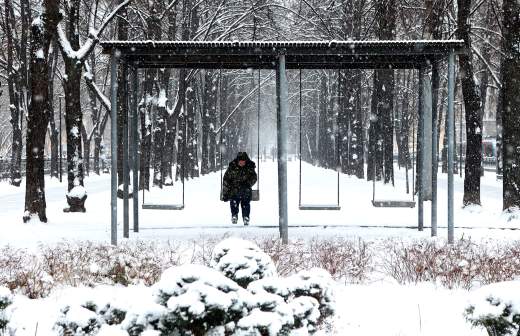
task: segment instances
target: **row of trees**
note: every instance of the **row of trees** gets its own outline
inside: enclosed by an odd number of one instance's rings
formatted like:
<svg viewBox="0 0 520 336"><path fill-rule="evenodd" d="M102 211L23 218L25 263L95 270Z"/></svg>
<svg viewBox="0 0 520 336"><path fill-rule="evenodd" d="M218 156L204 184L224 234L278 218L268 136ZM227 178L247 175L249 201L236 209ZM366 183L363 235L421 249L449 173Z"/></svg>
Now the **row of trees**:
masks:
<svg viewBox="0 0 520 336"><path fill-rule="evenodd" d="M59 131L55 110L59 96L64 96L67 153L68 211L85 211L84 174L100 172L99 156L108 139L105 134L110 120L110 104L107 98L108 60L97 45L99 39L141 40L288 40L446 39L455 37L464 39L468 53L459 57L456 100L463 101L467 139L464 193L464 205L480 203L480 176L482 120L485 111L494 110L504 135L504 209L520 204L519 175L514 168L518 161L520 140L514 129L519 123L515 90L518 86L518 5L514 0L449 1L443 0L385 1L249 0L196 1L192 0L120 0L70 1L4 0L0 19L3 47L0 56L0 74L8 84L4 102L9 108L10 132L11 185L20 185L23 137L22 124L26 123L26 220L36 213L42 221L46 221L43 164L47 139L53 164L52 175L57 175ZM261 98L263 146L273 145L265 134L274 127L273 75L269 72L183 69L146 69L139 72L140 189L174 184L183 162L187 178L215 171L238 150L256 148L258 92ZM418 112L417 71L372 70L324 71L302 71L302 155L305 160L327 168L340 168L342 172L364 178L393 182L393 149L397 146L400 166L411 165L410 149ZM446 163L446 64L432 64L431 73L438 125L440 157ZM129 69L122 67L118 75L118 142L122 143L129 105ZM295 116L299 105L299 86L291 85L289 99ZM300 79L293 73L288 75L293 84ZM84 159L94 156L94 168ZM122 161L123 149L119 145L118 161ZM122 183L122 167L119 163L118 178Z"/></svg>

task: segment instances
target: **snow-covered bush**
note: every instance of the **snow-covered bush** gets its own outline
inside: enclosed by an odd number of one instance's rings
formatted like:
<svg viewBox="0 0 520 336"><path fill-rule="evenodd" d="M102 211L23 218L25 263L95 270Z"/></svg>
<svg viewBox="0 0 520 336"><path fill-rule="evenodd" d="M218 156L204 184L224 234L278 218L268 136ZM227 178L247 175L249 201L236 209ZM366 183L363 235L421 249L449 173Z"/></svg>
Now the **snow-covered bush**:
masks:
<svg viewBox="0 0 520 336"><path fill-rule="evenodd" d="M289 277L277 277L273 261L255 245L245 241L234 240L236 242L227 241L215 247L212 262L215 268L192 264L171 267L163 271L158 282L149 287L146 283L132 283L134 278L133 272L138 272L139 259L131 253L119 254L119 248L97 248L87 244L80 249L62 245L60 250L46 250L43 257L46 261L43 265L51 278L63 283L74 274L85 274L107 280L107 284L94 287L84 286L61 289L56 298L58 307L53 312L52 331L41 331L45 334L65 336L115 335L128 336L156 336L160 335L179 336L265 336L313 335L328 316L334 312L332 292L333 282L330 274L323 270L302 271ZM112 279L111 274L121 274L127 281ZM121 265L121 271L112 272L114 265ZM151 259L150 263L155 260L162 268L161 259ZM66 265L60 264L59 260L66 260ZM80 281L73 285L84 283Z"/></svg>
<svg viewBox="0 0 520 336"><path fill-rule="evenodd" d="M250 303L250 294L233 281L227 278L221 273L213 269L199 265L184 265L166 270L163 274L160 281L156 284L156 302L167 307L167 312L161 319L161 328L163 332L170 333L177 332L183 335L205 335L211 330L218 327L225 327L229 324L229 328L233 328L235 322L247 314Z"/></svg>
<svg viewBox="0 0 520 336"><path fill-rule="evenodd" d="M271 258L256 245L250 241L234 238L229 238L216 245L213 251L211 263L211 267L219 271L240 285L245 288L253 281L276 275L276 268Z"/></svg>
<svg viewBox="0 0 520 336"><path fill-rule="evenodd" d="M489 285L481 288L475 291L465 312L465 317L472 325L485 328L490 336L515 336L520 334L520 281L510 281Z"/></svg>
<svg viewBox="0 0 520 336"><path fill-rule="evenodd" d="M83 293L77 297L73 296L67 304L61 308L61 313L55 325L55 328L59 335L81 336L88 335L97 335L103 325L118 325L126 318L126 308L119 306L119 304L117 296L109 296L96 294L95 289L87 291L87 295ZM89 297L88 299L83 297Z"/></svg>
<svg viewBox="0 0 520 336"><path fill-rule="evenodd" d="M12 304L12 297L11 293L9 289L5 287L0 287L0 332L6 328L8 321L7 315L6 317L5 311L8 306Z"/></svg>
<svg viewBox="0 0 520 336"><path fill-rule="evenodd" d="M292 313L293 325L289 325L290 329L303 329L311 334L315 332L318 325L322 323L326 318L331 316L335 313L334 287L334 283L329 273L321 269L312 269L308 271L302 271L296 274L286 278L277 278L275 277L267 278L253 282L248 286L248 290L257 296L271 294L282 298L289 307ZM277 307L278 305L267 306L260 304L262 310L267 311L272 307Z"/></svg>

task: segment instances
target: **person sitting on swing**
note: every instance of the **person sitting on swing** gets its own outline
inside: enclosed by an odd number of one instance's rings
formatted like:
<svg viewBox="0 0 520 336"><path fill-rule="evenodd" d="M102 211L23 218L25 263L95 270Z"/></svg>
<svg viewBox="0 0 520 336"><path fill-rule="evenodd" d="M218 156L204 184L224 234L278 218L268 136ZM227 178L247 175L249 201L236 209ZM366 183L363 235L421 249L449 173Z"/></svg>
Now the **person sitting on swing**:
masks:
<svg viewBox="0 0 520 336"><path fill-rule="evenodd" d="M230 201L230 205L232 218L232 224L237 224L238 220L239 204L242 210L242 216L244 225L247 226L250 220L250 204L252 196L252 186L257 182L256 165L248 156L247 152L239 152L236 158L230 162L223 178L223 199L225 202Z"/></svg>

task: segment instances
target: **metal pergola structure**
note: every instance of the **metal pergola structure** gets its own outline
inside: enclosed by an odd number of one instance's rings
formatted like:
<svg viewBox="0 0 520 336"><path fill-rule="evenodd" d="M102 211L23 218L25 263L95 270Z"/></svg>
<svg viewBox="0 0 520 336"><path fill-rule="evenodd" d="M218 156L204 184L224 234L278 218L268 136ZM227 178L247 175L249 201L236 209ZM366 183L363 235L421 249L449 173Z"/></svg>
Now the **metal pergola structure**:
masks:
<svg viewBox="0 0 520 336"><path fill-rule="evenodd" d="M411 40L404 41L253 41L249 42L231 41L101 41L104 54L111 54L111 243L117 245L117 91L118 87L117 74L119 65L131 68L132 103L129 109L129 127L125 127L123 138L123 205L123 237L129 237L129 171L133 170L133 232L139 232L139 210L137 186L139 168L137 119L138 115L137 98L138 84L137 69L142 68L240 69L264 69L276 71L278 175L279 232L283 242L288 243L287 155L288 149L288 88L286 69L419 69L419 92L420 96L418 142L420 153L418 169L418 230L424 230L423 201L432 200L431 223L431 235L437 236L437 142L431 140L437 137L437 116L432 114L432 95L431 80L427 72L433 63L448 60L448 107L447 111L448 133L448 213L447 218L449 243L454 241L453 165L454 161L454 71L455 55L464 53L464 42L460 40Z"/></svg>

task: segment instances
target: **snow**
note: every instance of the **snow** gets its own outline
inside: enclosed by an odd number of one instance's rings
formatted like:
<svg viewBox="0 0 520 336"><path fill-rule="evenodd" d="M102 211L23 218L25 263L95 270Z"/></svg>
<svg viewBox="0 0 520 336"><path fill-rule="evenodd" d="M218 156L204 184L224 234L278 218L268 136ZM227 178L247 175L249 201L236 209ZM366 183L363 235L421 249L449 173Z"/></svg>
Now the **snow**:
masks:
<svg viewBox="0 0 520 336"><path fill-rule="evenodd" d="M245 240L234 238L228 238L216 245L214 249L211 262L211 266L235 281L240 285L245 287L253 281L268 277L276 276L276 268L270 257L251 242Z"/></svg>
<svg viewBox="0 0 520 336"><path fill-rule="evenodd" d="M164 309L186 309L191 313L201 313L202 297L206 295L214 306L225 307L236 298L244 299L241 293L247 293L249 304L277 302L304 281L305 272L282 280L275 277L267 277L249 284L248 293L216 271L203 266L192 266L182 269L182 274L190 274L197 284L183 290L176 284L190 280L179 278L179 268L167 271L159 284L151 288L138 285L126 288L103 286L92 289L57 289L47 298L33 301L15 294L7 311L17 336L35 335L37 325L39 335L53 335L53 325L66 305L72 307L68 319L83 323L93 315L79 308L87 299L104 305L116 296L126 298L118 303L129 311L121 328L102 326L99 332L105 335L126 335L125 327L138 324L146 326L164 313ZM483 336L487 333L481 328L472 327L463 317L468 305L475 304L475 314L498 313L500 309L484 303L491 292L504 305L509 302L520 308L519 299L509 293L520 293L518 282L495 284L470 292L460 289L449 290L427 283L400 285L386 278L359 285L336 286L334 297L337 305L332 331L323 335L450 335ZM148 239L163 241L229 236L255 237L276 236L278 232L276 161L261 162L261 201L252 203L252 225L248 227L229 225L229 205L219 201L220 172L185 181L186 210L178 212L140 210L140 234L131 233L131 240ZM35 249L40 243L51 244L62 241L91 240L109 243L110 230L110 176L91 176L85 178L85 189L89 194L88 212L63 214L62 210L66 203L66 183L46 177L46 195L49 223L43 224L36 221L23 225L25 179L19 188L0 181L0 207L3 229L0 238L0 245ZM404 239L429 238L429 229L422 232L408 228L416 225L417 209L386 209L371 207L372 183L340 175L341 211L317 212L298 210L298 162L290 156L288 166L290 239L310 239L314 237L362 237L369 240L397 237ZM520 233L517 229L520 225L520 213L502 214L502 186L493 173L486 172L482 179L482 206L461 208L463 180L455 176L455 208L456 238L488 239L497 242L520 240ZM302 203L336 203L336 171L314 167L304 163L302 178ZM247 258L247 251L255 251L256 246L233 238L215 248L214 266L229 257L233 266ZM174 203L182 201L181 182L161 188L153 188L146 195L146 200ZM268 320L266 312L254 310L239 326L245 330L256 324L266 322L274 332L288 312L269 312L273 318ZM396 168L396 187L385 186L378 182L376 188L377 198L411 198L405 191L405 172ZM439 242L446 236L446 175L439 174ZM308 300L298 300L289 305L293 312L309 312L312 321L315 304ZM155 302L159 288L163 291L181 293L177 299L167 298L167 308ZM219 286L231 286L232 293L221 297ZM90 264L91 271L105 272L104 265ZM119 201L119 233L122 229L122 200ZM224 253L226 245L245 253ZM425 207L425 222L429 221L430 210L428 201ZM202 273L210 274L209 281L195 278ZM153 331L146 331L151 336L158 334ZM246 269L254 264L245 263ZM8 291L2 289L0 296Z"/></svg>
<svg viewBox="0 0 520 336"><path fill-rule="evenodd" d="M150 210L140 210L140 233L131 235L131 239L183 240L205 236L221 236L225 234L236 234L244 236L278 236L277 171L276 161L261 162L261 176L260 181L261 201L252 203L251 224L248 228L230 225L229 204L219 201L220 172L185 181L185 210L173 212ZM412 228L417 226L417 209L375 208L371 205L372 193L372 183L343 175L340 176L340 211L298 211L298 162L290 157L288 163L289 238L332 237L338 236L349 237L361 236L366 239L397 237L405 239L426 238L430 236L428 226L430 215L430 202L425 203L425 232L420 232ZM3 232L0 236L0 246L9 244L18 247L35 248L39 242L53 243L63 240L91 240L103 242L110 242L110 175L97 176L92 174L83 181L89 196L86 213L63 213L63 208L67 206L65 195L67 191L66 181L61 184L55 179L46 178L47 224L34 223L22 225L24 206L25 180L19 188L0 181L0 208L2 215ZM502 183L496 180L494 173L486 172L482 178L481 189L482 206L478 212L462 208L463 180L455 175L455 239L462 237L503 239L508 240L520 239L520 230L504 230L520 228L520 213L502 214ZM302 169L302 203L332 204L336 202L337 172L326 170L304 163ZM182 204L182 186L179 180L172 186L153 188L145 194L145 202L152 203ZM384 199L413 199L406 191L404 170L396 169L395 188L376 183L376 197ZM447 237L446 220L447 216L446 175L439 173L439 228L438 233L441 238ZM118 211L119 235L122 236L122 200L118 200ZM140 192L139 203L143 199Z"/></svg>
<svg viewBox="0 0 520 336"><path fill-rule="evenodd" d="M97 336L126 336L130 335L126 331L121 329L119 326L103 324L102 326L97 334Z"/></svg>
<svg viewBox="0 0 520 336"><path fill-rule="evenodd" d="M37 16L32 22L32 26L37 27L35 26L42 27L43 25L43 24L40 16Z"/></svg>
<svg viewBox="0 0 520 336"><path fill-rule="evenodd" d="M157 104L160 107L164 107L165 109L168 100L166 95L166 91L165 89L161 89L159 93L159 96Z"/></svg>
<svg viewBox="0 0 520 336"><path fill-rule="evenodd" d="M76 138L79 137L79 130L77 126L73 126L70 131L71 136Z"/></svg>
<svg viewBox="0 0 520 336"><path fill-rule="evenodd" d="M72 198L74 198L81 199L87 195L87 191L86 190L83 186L79 185L77 185L69 191L67 195Z"/></svg>
<svg viewBox="0 0 520 336"><path fill-rule="evenodd" d="M520 314L520 281L507 281L484 286L479 289L474 291L469 300L468 305L474 307L473 313L471 314L473 318L496 317L501 317L506 307L511 307L511 313L510 317L515 314Z"/></svg>
<svg viewBox="0 0 520 336"><path fill-rule="evenodd" d="M338 298L339 305L335 321L336 328L335 335L344 335L369 336L375 335L412 336L462 335L467 336L488 336L484 330L477 328L473 328L464 320L463 313L466 307L468 298L471 294L462 290L449 290L435 287L427 283L406 286L384 283L377 283L370 285L349 285L339 289Z"/></svg>
<svg viewBox="0 0 520 336"><path fill-rule="evenodd" d="M258 335L254 333L255 327L259 327L266 326L268 331L268 336L276 336L278 332L282 329L282 321L279 319L277 314L272 312L265 312L258 309L254 309L251 314L243 318L239 321L237 325L240 331L248 335Z"/></svg>
<svg viewBox="0 0 520 336"><path fill-rule="evenodd" d="M520 281L489 285L471 292L463 290L450 290L434 286L430 282L404 286L386 282L358 285L337 286L336 292L337 310L332 322L332 330L319 335L356 335L363 336L376 335L407 336L426 335L430 336L442 335L484 336L488 334L481 328L472 327L464 318L464 313L469 304L482 305L478 314L496 313L484 301L491 293L494 297L505 298L516 305L519 300ZM80 306L88 302L95 303L100 309L107 303L116 303L128 312L121 326L101 326L99 333L103 335L124 335L129 326L139 324L145 326L166 312L163 307L153 302L154 289L138 285L126 287L101 286L94 288L68 288L55 290L47 299L31 300L18 295L9 309L10 322L9 326L16 336L26 336L38 334L51 336L56 335L53 321L60 320L60 311L67 306L71 307L67 316L68 320L84 325L97 314ZM267 325L272 332L279 329L286 322L284 313L268 312L256 308L238 322L239 330L249 330L253 327ZM296 299L290 306L295 313L310 312L311 318L316 318L316 302L308 299ZM188 293L199 294L201 280L196 280L184 289L183 303L177 300L175 304L183 304L189 309L193 309L196 305L191 306L187 303L200 297ZM194 267L191 269L183 268L191 273L196 272L202 277L210 272L207 268ZM181 269L167 273L163 280L175 281ZM226 297L215 299L218 304L228 304ZM209 283L215 279L211 276L204 282ZM147 331L150 336L158 334L155 332ZM214 289L220 280L210 286ZM267 296L261 296L264 301L269 300ZM154 286L160 288L163 284Z"/></svg>
<svg viewBox="0 0 520 336"><path fill-rule="evenodd" d="M42 50L41 48L37 50L35 56L36 54L36 58L41 59L45 59L45 54L44 56L43 48Z"/></svg>

